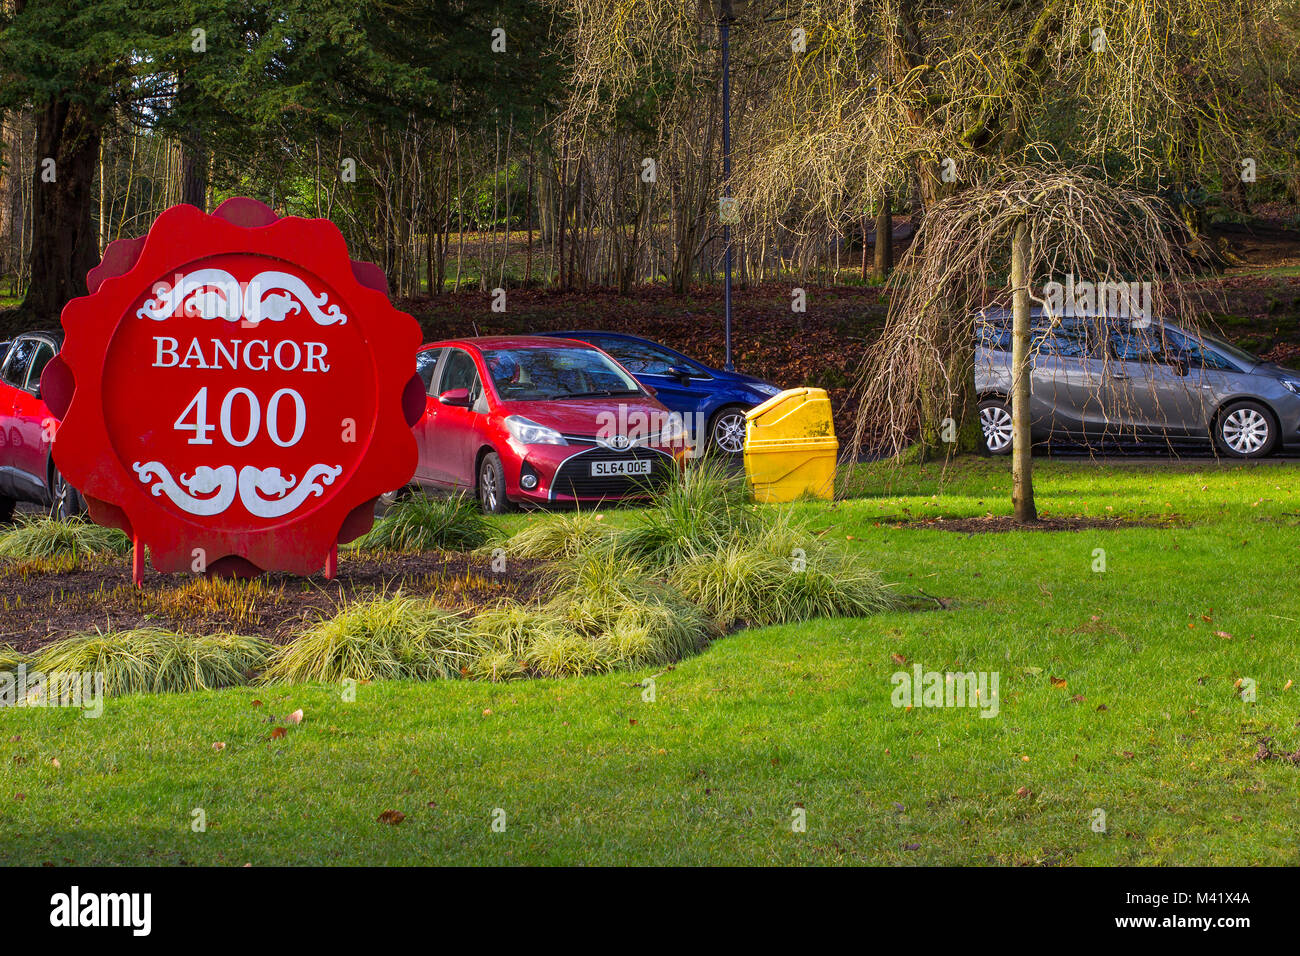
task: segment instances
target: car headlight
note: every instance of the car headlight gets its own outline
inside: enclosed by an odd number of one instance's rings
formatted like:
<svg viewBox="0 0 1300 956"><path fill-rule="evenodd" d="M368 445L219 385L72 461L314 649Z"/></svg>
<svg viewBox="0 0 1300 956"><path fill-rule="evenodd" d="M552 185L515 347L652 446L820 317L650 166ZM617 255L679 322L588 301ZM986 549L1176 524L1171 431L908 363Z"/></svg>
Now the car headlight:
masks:
<svg viewBox="0 0 1300 956"><path fill-rule="evenodd" d="M504 419L504 423L511 436L517 441L526 445L548 444L553 445L566 445L567 441L557 430L540 424L518 415L512 415Z"/></svg>
<svg viewBox="0 0 1300 956"><path fill-rule="evenodd" d="M754 390L762 394L769 396L774 396L780 394L783 390L776 386L764 383L753 384Z"/></svg>
<svg viewBox="0 0 1300 956"><path fill-rule="evenodd" d="M1300 394L1300 381L1284 379L1280 381L1284 388L1296 394Z"/></svg>

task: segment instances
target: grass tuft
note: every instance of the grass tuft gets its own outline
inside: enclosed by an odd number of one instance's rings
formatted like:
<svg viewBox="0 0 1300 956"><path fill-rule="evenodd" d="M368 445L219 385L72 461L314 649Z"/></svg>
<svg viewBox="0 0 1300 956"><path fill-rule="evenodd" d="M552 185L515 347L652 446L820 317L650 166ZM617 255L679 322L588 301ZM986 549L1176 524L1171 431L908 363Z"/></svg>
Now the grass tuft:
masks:
<svg viewBox="0 0 1300 956"><path fill-rule="evenodd" d="M160 615L171 621L197 624L216 618L231 622L227 625L235 629L254 628L262 622L261 606L274 603L284 595L284 585L272 585L263 579L201 577L174 588L151 590L139 590L129 586L120 589L144 612Z"/></svg>
<svg viewBox="0 0 1300 956"><path fill-rule="evenodd" d="M433 497L417 492L394 503L372 529L355 542L356 547L379 550L414 551L444 550L451 551L474 550L492 538L493 529L472 498L465 495Z"/></svg>
<svg viewBox="0 0 1300 956"><path fill-rule="evenodd" d="M7 644L0 644L0 673L12 672L16 670L19 665L28 661L28 657Z"/></svg>
<svg viewBox="0 0 1300 956"><path fill-rule="evenodd" d="M800 622L819 617L861 617L896 607L894 596L875 571L857 555L807 534L798 526L781 519L753 542L732 541L717 550L692 555L673 569L669 577L684 596L704 609L720 628Z"/></svg>
<svg viewBox="0 0 1300 956"><path fill-rule="evenodd" d="M104 554L119 554L130 550L130 540L119 530L100 526L80 518L57 520L47 517L24 517L10 530L0 535L0 556L23 560L50 559L63 556L78 558Z"/></svg>
<svg viewBox="0 0 1300 956"><path fill-rule="evenodd" d="M474 660L472 634L463 616L423 600L399 595L349 605L331 618L322 621L283 647L261 677L264 682L287 682L395 679L425 680L457 677Z"/></svg>
<svg viewBox="0 0 1300 956"><path fill-rule="evenodd" d="M485 611L475 617L471 625L475 638L475 658L469 669L472 676L478 679L504 681L527 675L532 659L532 648L549 642L566 630L564 622L552 614L533 607L507 601Z"/></svg>
<svg viewBox="0 0 1300 956"><path fill-rule="evenodd" d="M651 666L676 661L703 648L713 631L706 613L660 579L650 576L645 569L610 552L595 552L559 565L551 574L558 592L544 608L596 644L602 668Z"/></svg>
<svg viewBox="0 0 1300 956"><path fill-rule="evenodd" d="M718 462L705 460L677 475L654 491L649 507L633 514L631 524L617 532L611 544L617 552L654 570L665 570L693 555L713 549L738 536L759 533L767 522L767 516L753 506L745 479Z"/></svg>
<svg viewBox="0 0 1300 956"><path fill-rule="evenodd" d="M547 515L534 521L510 537L505 546L509 554L516 557L530 559L546 559L569 558L601 546L612 539L614 531L594 512L576 512Z"/></svg>
<svg viewBox="0 0 1300 956"><path fill-rule="evenodd" d="M252 673L264 666L271 652L271 645L262 639L228 634L195 636L173 633L155 627L123 631L98 632L80 635L48 646L38 653L29 666L44 673L103 673L104 692L109 695L192 691L247 684Z"/></svg>
<svg viewBox="0 0 1300 956"><path fill-rule="evenodd" d="M480 614L472 624L476 637L477 659L469 668L471 676L496 681L526 676L565 677L675 662L700 649L712 635L708 616L661 581L646 576L639 567L622 562L607 552L597 551L551 569L555 596L540 607L506 603Z"/></svg>

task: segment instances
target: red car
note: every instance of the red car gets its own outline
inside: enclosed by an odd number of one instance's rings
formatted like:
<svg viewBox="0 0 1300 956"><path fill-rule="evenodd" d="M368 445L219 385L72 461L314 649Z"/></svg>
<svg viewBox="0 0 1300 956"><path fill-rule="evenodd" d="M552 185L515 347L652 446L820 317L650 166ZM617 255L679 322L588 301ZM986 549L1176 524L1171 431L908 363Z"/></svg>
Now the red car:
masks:
<svg viewBox="0 0 1300 956"><path fill-rule="evenodd" d="M638 496L682 467L686 454L686 436L680 416L669 411L626 370L600 349L575 340L521 336L501 336L451 340L424 346L417 355L417 367L428 392L425 415L414 428L420 450L415 483L443 490L473 490L484 512L502 513L516 504L586 504Z"/></svg>
<svg viewBox="0 0 1300 956"><path fill-rule="evenodd" d="M45 367L61 348L62 333L41 331L21 334L8 343L0 343L0 522L11 518L17 501L28 501L50 507L55 517L66 518L82 513L85 507L81 496L64 481L52 458L53 439L58 422L41 399L40 380Z"/></svg>

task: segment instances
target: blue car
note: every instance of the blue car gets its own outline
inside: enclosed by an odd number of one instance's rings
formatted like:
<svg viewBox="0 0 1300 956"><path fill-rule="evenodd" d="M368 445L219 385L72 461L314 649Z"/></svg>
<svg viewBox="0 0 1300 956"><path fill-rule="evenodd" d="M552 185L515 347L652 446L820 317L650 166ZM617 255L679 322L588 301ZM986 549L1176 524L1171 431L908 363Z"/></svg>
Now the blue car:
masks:
<svg viewBox="0 0 1300 956"><path fill-rule="evenodd" d="M711 368L661 344L632 335L589 330L539 333L545 335L573 339L594 345L615 358L643 385L653 389L658 400L671 411L681 413L690 430L696 435L698 448L734 456L743 451L745 432L745 411L780 393L780 388L753 376Z"/></svg>

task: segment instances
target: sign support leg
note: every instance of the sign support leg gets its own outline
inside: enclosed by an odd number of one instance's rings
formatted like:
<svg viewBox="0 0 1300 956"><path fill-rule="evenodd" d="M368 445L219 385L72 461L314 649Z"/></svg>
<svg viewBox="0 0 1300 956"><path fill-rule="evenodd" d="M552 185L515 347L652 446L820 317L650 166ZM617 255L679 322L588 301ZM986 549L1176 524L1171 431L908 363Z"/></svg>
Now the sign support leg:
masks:
<svg viewBox="0 0 1300 956"><path fill-rule="evenodd" d="M133 534L132 539L132 572L134 587L141 588L143 584L144 560L144 548L138 535Z"/></svg>
<svg viewBox="0 0 1300 956"><path fill-rule="evenodd" d="M337 576L338 560L338 547L336 542L331 548L327 556L324 571L324 577L328 580L332 580Z"/></svg>

